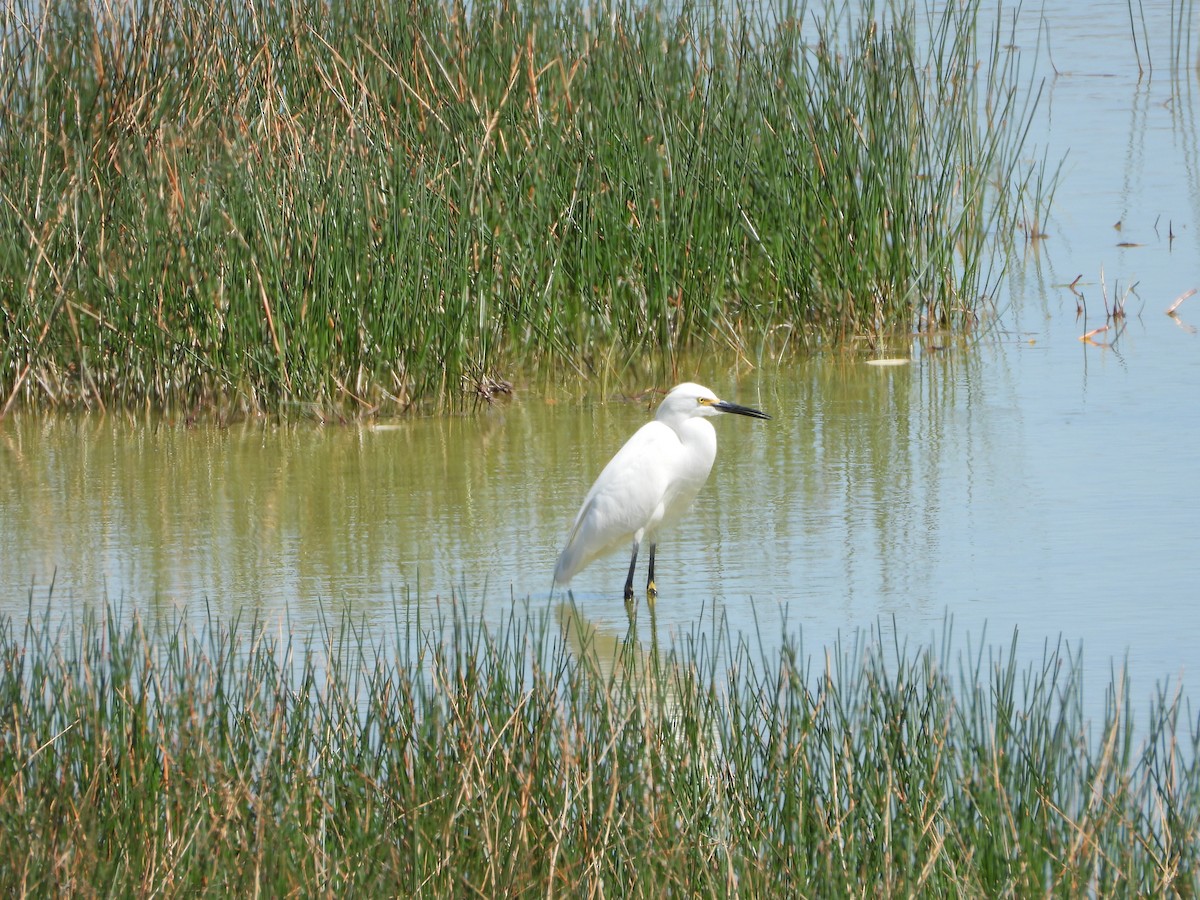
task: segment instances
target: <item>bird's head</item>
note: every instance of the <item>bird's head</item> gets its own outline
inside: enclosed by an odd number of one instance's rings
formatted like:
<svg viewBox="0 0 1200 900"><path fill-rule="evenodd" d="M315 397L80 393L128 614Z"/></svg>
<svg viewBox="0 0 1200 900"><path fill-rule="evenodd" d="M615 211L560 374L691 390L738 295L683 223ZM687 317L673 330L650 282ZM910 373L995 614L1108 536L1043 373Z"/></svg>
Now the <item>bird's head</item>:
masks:
<svg viewBox="0 0 1200 900"><path fill-rule="evenodd" d="M681 422L689 418L714 416L723 413L732 413L759 419L769 419L770 416L756 409L720 400L710 389L694 383L681 383L673 388L664 399L657 410L656 419L669 424Z"/></svg>

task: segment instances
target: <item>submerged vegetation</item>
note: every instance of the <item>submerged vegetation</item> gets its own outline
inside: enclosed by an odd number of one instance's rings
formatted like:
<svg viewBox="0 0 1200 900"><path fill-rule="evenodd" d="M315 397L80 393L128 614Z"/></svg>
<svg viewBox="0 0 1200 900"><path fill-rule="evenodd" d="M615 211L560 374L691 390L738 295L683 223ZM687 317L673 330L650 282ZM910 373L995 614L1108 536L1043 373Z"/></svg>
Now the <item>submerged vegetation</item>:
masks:
<svg viewBox="0 0 1200 900"><path fill-rule="evenodd" d="M903 0L853 13L838 5L608 4L217 0L189 3L8 0L0 49L0 412L14 405L107 404L264 410L305 403L370 411L446 403L465 385L489 388L517 369L597 371L646 351L668 362L683 348L725 345L750 355L765 342L782 349L915 329L964 328L984 313L999 271L997 245L1040 216L1043 170L1020 156L1034 96L997 31L972 1L922 13Z"/></svg>
<svg viewBox="0 0 1200 900"><path fill-rule="evenodd" d="M1163 693L1135 725L1127 687L1118 676L1110 687L1103 722L1086 722L1078 661L1051 647L1039 663L1022 668L1012 650L951 656L950 644L912 654L872 637L812 661L786 638L780 651L753 650L718 628L696 632L662 654L621 639L601 639L568 607L560 622L519 608L490 628L455 609L436 622L399 628L391 645L347 620L323 624L302 641L265 625L118 622L112 611L54 627L47 616L0 621L0 886L6 894L41 894L81 885L102 894L425 895L601 895L893 896L1194 895L1200 870L1200 727L1179 699Z"/></svg>

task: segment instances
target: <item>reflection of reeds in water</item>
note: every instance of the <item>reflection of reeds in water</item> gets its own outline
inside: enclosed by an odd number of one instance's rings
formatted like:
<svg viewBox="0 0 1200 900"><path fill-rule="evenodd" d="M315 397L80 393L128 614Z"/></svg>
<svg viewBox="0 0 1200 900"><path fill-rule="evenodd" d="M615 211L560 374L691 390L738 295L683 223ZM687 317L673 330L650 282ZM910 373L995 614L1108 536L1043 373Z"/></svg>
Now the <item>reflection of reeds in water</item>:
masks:
<svg viewBox="0 0 1200 900"><path fill-rule="evenodd" d="M870 635L851 648L832 647L817 672L789 641L778 654L758 651L720 629L684 637L660 656L583 623L576 610L536 611L515 606L498 626L485 626L453 605L438 619L382 636L347 614L302 638L263 624L119 623L114 611L60 622L0 620L0 890L41 894L65 884L102 885L105 892L414 894L458 897L465 893L841 895L849 884L879 895L1191 894L1200 864L1200 733L1182 695L1161 692L1134 719L1129 688L1119 676L1110 684L1104 721L1088 725L1077 661L1052 647L1040 664L1021 669L1012 648L951 661L948 648L910 652Z"/></svg>

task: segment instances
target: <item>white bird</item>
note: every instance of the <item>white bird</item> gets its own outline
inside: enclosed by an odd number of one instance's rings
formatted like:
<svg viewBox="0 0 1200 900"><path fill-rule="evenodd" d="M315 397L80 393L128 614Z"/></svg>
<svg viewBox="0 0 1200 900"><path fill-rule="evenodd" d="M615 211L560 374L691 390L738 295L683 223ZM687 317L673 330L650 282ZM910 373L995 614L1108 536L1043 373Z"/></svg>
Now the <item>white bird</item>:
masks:
<svg viewBox="0 0 1200 900"><path fill-rule="evenodd" d="M660 404L654 420L643 425L611 459L586 495L555 568L554 581L564 586L593 560L631 541L632 556L623 594L627 603L633 602L633 580L639 548L644 540L649 542L647 598L652 609L657 592L653 575L657 535L683 515L707 480L715 458L717 445L715 428L704 418L727 412L759 419L771 418L761 411L719 400L711 390L695 383L682 383L673 388Z"/></svg>

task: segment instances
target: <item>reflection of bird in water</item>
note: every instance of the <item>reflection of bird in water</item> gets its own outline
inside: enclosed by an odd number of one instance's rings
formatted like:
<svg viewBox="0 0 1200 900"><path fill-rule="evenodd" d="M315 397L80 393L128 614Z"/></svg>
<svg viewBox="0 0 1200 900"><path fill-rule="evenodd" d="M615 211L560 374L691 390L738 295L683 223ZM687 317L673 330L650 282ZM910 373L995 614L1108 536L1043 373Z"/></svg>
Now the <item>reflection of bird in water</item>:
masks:
<svg viewBox="0 0 1200 900"><path fill-rule="evenodd" d="M669 653L666 659L660 656L656 623L651 619L650 647L644 646L637 636L635 623L631 620L626 628L618 628L611 624L594 622L587 618L572 600L561 601L556 608L556 615L568 648L577 661L599 676L608 690L619 689L619 695L629 699L638 698L639 702L662 714L662 722L674 729L677 724L678 704L675 685L681 676L677 661Z"/></svg>
<svg viewBox="0 0 1200 900"><path fill-rule="evenodd" d="M651 609L657 594L654 577L655 553L658 533L679 519L691 504L708 477L716 455L716 432L706 418L726 412L761 419L771 418L758 410L719 400L711 390L693 383L682 383L671 390L660 405L654 420L642 426L608 463L587 494L555 568L554 580L563 586L592 561L622 545L632 544L632 556L623 594L627 603L633 602L633 579L639 548L644 539L649 541L647 596Z"/></svg>
<svg viewBox="0 0 1200 900"><path fill-rule="evenodd" d="M558 603L555 611L562 633L573 656L578 660L588 662L606 681L623 668L628 672L632 665L634 672L645 671L646 657L630 623L626 629L618 630L609 625L593 622L584 616L572 600ZM657 636L655 631L652 637L656 647Z"/></svg>
<svg viewBox="0 0 1200 900"><path fill-rule="evenodd" d="M636 765L643 764L656 771L654 759L687 760L684 767L705 785L698 806L689 808L689 813L707 817L714 840L730 844L733 817L743 818L744 810L726 752L720 724L731 720L715 709L724 704L715 681L709 681L695 657L681 659L673 649L660 654L656 624L651 616L651 646L647 649L638 640L632 618L626 632L588 620L571 599L557 605L556 615L569 651L589 676L598 676L597 689L605 698L588 701L605 709L618 711L618 718L627 724L635 715L647 746L639 748ZM608 756L610 745L600 755Z"/></svg>

